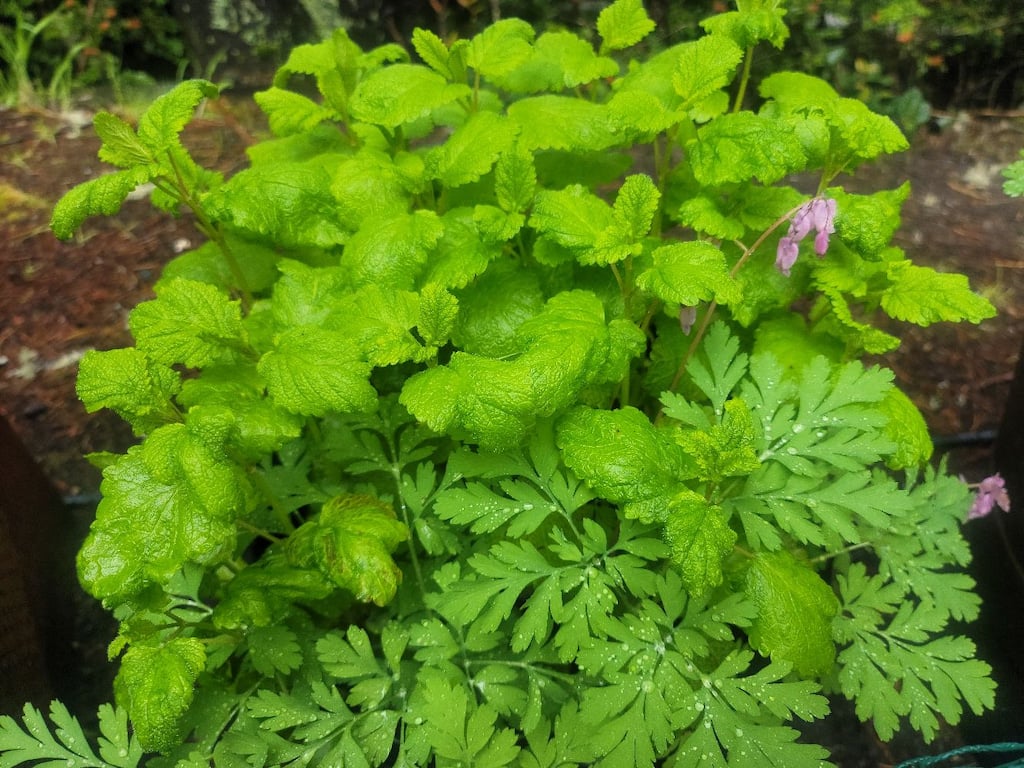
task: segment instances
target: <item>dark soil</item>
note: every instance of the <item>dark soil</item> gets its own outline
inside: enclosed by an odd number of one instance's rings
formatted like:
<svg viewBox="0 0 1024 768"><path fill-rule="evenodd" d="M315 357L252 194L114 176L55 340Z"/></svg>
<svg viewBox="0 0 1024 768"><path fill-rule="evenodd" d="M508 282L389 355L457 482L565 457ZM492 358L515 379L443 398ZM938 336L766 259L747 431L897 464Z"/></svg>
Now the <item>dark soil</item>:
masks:
<svg viewBox="0 0 1024 768"><path fill-rule="evenodd" d="M88 125L89 116L0 111L0 350L0 408L62 495L74 501L96 495L100 475L81 456L95 450L123 450L134 441L129 429L109 412L87 415L75 397L74 384L78 360L86 349L128 346L127 313L136 304L152 297L151 286L165 262L200 239L187 217L176 219L153 210L147 201L127 201L118 217L89 220L75 241L61 244L47 229L52 204L71 187L109 169L95 158L99 143ZM895 187L909 178L913 194L904 209L904 225L895 240L916 262L969 275L973 287L997 305L999 316L978 326L938 324L924 329L894 324L888 329L903 339L901 348L880 361L894 369L899 384L915 401L946 448L952 468L974 482L991 473L993 465L991 438L1002 418L1024 328L1024 201L1003 196L999 170L1015 159L1024 143L1024 120L1015 117L963 115L938 130L919 133L910 151L864 170L846 186L861 191ZM234 102L213 103L186 131L184 140L201 163L229 174L245 165L244 148L263 129L256 115ZM835 746L835 759L845 767L890 764L960 743L961 735L951 731L944 742L926 747L916 742L882 745L847 712L821 739ZM76 523L84 529L92 510L85 507ZM105 668L102 647L89 662Z"/></svg>

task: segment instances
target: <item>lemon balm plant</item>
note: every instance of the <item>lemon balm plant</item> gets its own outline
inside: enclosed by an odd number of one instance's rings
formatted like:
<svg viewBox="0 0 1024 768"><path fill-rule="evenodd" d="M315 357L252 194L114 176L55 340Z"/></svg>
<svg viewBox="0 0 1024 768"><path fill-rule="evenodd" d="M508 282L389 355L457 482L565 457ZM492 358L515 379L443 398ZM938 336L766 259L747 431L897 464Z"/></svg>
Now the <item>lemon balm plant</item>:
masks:
<svg viewBox="0 0 1024 768"><path fill-rule="evenodd" d="M705 36L646 57L633 49L654 27L638 0L617 0L599 15L597 46L569 32L540 33L512 18L450 45L423 29L412 38L418 62L396 45L363 52L344 33L294 50L268 90L256 94L274 137L250 148L251 167L226 180L196 164L178 139L194 108L217 90L207 81L186 81L151 105L135 129L109 113L96 115L102 158L120 169L72 189L53 212L55 234L69 238L90 214L112 214L140 183L154 184L153 203L172 212L190 210L208 242L168 264L152 299L130 313L135 347L88 353L77 384L87 409L113 408L142 439L124 454L101 454L103 502L77 560L82 584L118 617L116 706L102 709L98 757L64 707L53 706L54 733L38 711L0 721L0 765L52 758L87 765L150 765L515 766L820 766L828 751L801 740L794 724L828 716L828 694L847 697L886 740L905 722L931 739L941 723L993 706L994 685L970 641L948 627L978 614L961 530L972 496L963 482L929 466L930 441L922 418L884 369L859 360L899 344L872 320L979 322L994 311L962 278L914 265L890 242L908 188L850 195L837 182L868 160L907 146L896 126L810 76L784 71L750 83L750 62L759 46L781 46L788 33L777 2L748 2L704 22ZM795 172L815 174L819 187L809 197L785 182Z"/></svg>

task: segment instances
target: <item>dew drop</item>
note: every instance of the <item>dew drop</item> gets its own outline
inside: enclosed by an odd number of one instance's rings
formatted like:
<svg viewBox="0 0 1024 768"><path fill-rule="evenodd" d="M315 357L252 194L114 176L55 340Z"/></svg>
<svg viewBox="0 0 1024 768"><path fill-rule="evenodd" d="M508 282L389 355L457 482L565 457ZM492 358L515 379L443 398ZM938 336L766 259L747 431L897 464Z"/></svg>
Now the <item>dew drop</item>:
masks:
<svg viewBox="0 0 1024 768"><path fill-rule="evenodd" d="M415 725L422 725L424 721L422 717L415 717L413 721Z"/></svg>
<svg viewBox="0 0 1024 768"><path fill-rule="evenodd" d="M805 425L799 423L795 423L792 427L792 433L799 434L805 430Z"/></svg>
<svg viewBox="0 0 1024 768"><path fill-rule="evenodd" d="M788 446L785 452L789 455L796 455L798 452L796 448L792 446Z"/></svg>

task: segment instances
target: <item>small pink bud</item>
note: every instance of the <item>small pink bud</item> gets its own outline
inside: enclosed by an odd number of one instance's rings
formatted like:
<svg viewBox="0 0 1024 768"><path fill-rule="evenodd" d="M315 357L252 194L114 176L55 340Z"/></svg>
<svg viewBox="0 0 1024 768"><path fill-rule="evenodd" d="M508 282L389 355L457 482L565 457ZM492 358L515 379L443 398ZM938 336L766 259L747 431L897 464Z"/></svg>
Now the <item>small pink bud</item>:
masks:
<svg viewBox="0 0 1024 768"><path fill-rule="evenodd" d="M697 314L697 306L680 306L679 316L679 320L682 331L685 335L689 334L696 320Z"/></svg>

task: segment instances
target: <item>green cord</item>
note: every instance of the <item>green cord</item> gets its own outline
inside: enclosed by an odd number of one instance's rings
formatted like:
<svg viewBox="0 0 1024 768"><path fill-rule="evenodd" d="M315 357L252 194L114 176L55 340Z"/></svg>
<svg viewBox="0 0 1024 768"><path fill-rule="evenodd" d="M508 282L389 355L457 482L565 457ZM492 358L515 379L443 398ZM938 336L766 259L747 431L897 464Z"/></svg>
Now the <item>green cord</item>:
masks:
<svg viewBox="0 0 1024 768"><path fill-rule="evenodd" d="M1016 752L1022 753L1020 757L1002 765L997 768L1024 768L1024 743L998 743L989 745L961 747L937 756L914 758L898 764L895 768L933 768L954 757L970 754Z"/></svg>

